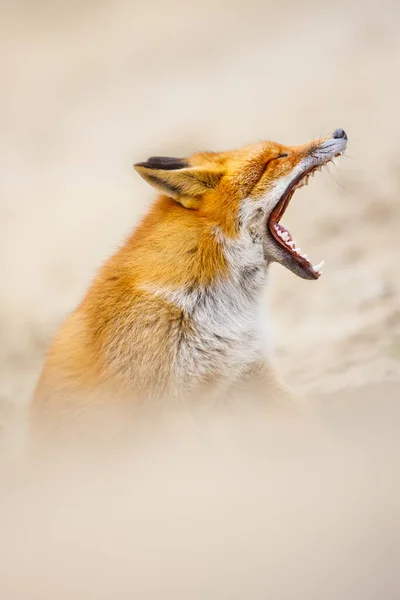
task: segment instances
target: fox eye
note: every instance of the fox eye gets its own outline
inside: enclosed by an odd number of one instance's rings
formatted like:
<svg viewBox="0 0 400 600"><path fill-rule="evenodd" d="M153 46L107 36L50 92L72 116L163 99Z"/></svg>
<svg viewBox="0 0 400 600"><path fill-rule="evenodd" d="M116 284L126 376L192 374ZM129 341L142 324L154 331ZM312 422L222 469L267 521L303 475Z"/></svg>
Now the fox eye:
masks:
<svg viewBox="0 0 400 600"><path fill-rule="evenodd" d="M274 157L270 157L268 161L267 161L265 165L265 169L267 169L269 165L274 163L276 160L289 156L289 154L287 153L283 153L279 155Z"/></svg>

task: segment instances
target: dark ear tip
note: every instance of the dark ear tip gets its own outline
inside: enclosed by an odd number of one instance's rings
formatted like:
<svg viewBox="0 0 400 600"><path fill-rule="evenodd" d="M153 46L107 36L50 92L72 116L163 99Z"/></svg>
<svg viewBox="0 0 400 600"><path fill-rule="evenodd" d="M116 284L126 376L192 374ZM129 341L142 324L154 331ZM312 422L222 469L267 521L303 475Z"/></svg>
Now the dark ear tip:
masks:
<svg viewBox="0 0 400 600"><path fill-rule="evenodd" d="M185 159L173 157L166 157L152 156L147 161L134 164L134 167L142 167L151 169L170 170L175 170L189 167L188 163Z"/></svg>

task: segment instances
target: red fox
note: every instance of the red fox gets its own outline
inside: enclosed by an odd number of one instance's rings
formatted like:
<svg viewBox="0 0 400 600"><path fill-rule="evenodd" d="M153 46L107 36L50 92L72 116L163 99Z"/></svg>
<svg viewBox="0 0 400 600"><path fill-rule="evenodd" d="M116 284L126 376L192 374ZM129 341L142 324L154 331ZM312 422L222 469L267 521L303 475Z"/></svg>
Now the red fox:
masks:
<svg viewBox="0 0 400 600"><path fill-rule="evenodd" d="M34 400L34 408L41 410L62 404L79 408L92 397L104 397L111 401L156 401L168 398L183 401L193 395L230 395L237 389L253 388L262 400L270 395L271 368L262 296L269 266L274 260L304 279L317 280L321 274L322 262L314 267L307 256L300 251L288 230L280 222L296 189L308 183L309 177L345 151L348 135L339 128L331 136L300 146L285 146L270 141L253 144L234 151L196 153L188 158L151 157L148 161L134 165L137 172L160 193L150 211L119 251L102 267L83 300L61 328L49 352Z"/></svg>

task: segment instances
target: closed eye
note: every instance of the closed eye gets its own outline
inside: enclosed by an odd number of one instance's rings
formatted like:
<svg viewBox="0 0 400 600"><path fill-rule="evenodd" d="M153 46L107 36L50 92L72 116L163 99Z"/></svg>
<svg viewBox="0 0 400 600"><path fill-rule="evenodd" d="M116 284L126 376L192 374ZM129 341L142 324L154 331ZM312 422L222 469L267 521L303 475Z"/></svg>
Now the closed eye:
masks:
<svg viewBox="0 0 400 600"><path fill-rule="evenodd" d="M270 163L274 163L272 162L281 158L287 157L288 155L288 153L283 153L277 156L273 157L272 157L266 162L265 167L266 169Z"/></svg>
<svg viewBox="0 0 400 600"><path fill-rule="evenodd" d="M269 165L272 164L273 164L274 161L279 159L282 158L288 157L290 155L287 153L283 153L275 157L272 157L266 162L263 173L261 173L256 183L259 181L267 170Z"/></svg>

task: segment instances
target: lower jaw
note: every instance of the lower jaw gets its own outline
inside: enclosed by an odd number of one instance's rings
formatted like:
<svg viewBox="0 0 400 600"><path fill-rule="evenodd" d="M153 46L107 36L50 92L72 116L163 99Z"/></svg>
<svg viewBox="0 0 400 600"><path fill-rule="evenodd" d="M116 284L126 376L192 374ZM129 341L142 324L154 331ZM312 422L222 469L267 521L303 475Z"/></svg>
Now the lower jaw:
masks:
<svg viewBox="0 0 400 600"><path fill-rule="evenodd" d="M316 280L319 278L319 274L316 273L312 270L305 268L298 263L291 255L285 256L280 256L279 248L277 252L271 253L271 251L268 252L268 257L267 259L268 263L276 262L290 271L299 277L303 279L310 280Z"/></svg>
<svg viewBox="0 0 400 600"><path fill-rule="evenodd" d="M311 262L304 259L297 258L293 253L288 250L277 241L275 236L271 230L270 223L267 226L270 239L271 237L270 243L274 248L270 248L268 254L273 261L277 262L301 278L309 280L316 280L320 277L321 273L315 271Z"/></svg>
<svg viewBox="0 0 400 600"><path fill-rule="evenodd" d="M320 275L316 273L311 269L305 268L299 264L296 260L290 257L291 261L283 261L281 264L290 270L295 274L304 279L311 280L317 280ZM291 262L294 264L290 265L290 263Z"/></svg>

